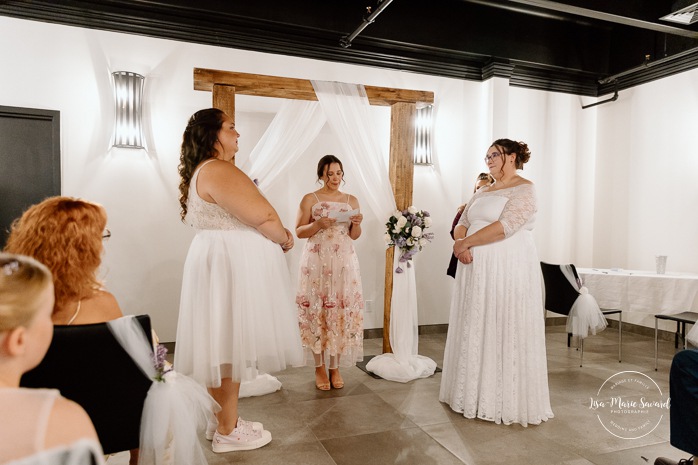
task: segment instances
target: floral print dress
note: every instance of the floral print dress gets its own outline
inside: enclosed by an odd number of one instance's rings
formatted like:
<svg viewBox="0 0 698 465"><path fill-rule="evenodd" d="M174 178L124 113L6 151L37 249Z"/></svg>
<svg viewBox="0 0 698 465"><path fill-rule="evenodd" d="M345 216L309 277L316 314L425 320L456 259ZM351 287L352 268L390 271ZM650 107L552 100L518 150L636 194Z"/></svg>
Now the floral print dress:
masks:
<svg viewBox="0 0 698 465"><path fill-rule="evenodd" d="M301 339L306 355L306 363L319 367L323 362L331 369L341 366L350 366L363 359L363 312L364 304L358 259L353 246L353 241L349 235L350 222L337 222L332 227L319 231L308 239L301 258L296 299L298 310ZM331 211L347 212L352 209L348 203L321 201L312 206L312 216L315 220L328 216Z"/></svg>

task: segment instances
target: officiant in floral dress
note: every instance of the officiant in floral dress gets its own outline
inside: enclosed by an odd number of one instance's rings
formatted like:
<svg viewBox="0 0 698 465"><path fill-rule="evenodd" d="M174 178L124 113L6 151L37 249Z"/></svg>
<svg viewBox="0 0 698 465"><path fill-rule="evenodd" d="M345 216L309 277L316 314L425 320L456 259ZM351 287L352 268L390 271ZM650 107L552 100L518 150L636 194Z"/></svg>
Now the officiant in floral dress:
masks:
<svg viewBox="0 0 698 465"><path fill-rule="evenodd" d="M357 198L339 190L344 178L343 163L333 155L325 155L320 160L317 167L318 182L324 184L321 188L305 195L301 201L296 222L296 234L299 239L308 239L301 258L296 299L301 337L306 356L306 363L312 363L316 369L315 377L316 387L321 390L340 389L345 385L339 370L339 366L351 366L363 359L363 312L364 304L358 259L352 242L360 237L363 218Z"/></svg>

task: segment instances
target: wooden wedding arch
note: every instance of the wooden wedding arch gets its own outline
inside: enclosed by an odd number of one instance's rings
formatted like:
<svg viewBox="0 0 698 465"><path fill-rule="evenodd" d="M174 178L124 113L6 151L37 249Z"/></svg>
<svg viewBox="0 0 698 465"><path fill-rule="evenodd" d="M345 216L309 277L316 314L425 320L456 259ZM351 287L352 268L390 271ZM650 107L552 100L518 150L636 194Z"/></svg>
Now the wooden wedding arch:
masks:
<svg viewBox="0 0 698 465"><path fill-rule="evenodd" d="M434 103L434 92L365 86L366 93L371 105L391 106L389 177L397 207L402 210L411 205L413 192L413 164L415 131L414 122L417 107ZM310 80L196 68L194 68L194 90L212 92L212 106L224 111L234 119L235 115L235 94L305 100L318 100ZM389 336L393 273L394 247L386 249L384 308L383 335L383 353L392 352L389 340Z"/></svg>

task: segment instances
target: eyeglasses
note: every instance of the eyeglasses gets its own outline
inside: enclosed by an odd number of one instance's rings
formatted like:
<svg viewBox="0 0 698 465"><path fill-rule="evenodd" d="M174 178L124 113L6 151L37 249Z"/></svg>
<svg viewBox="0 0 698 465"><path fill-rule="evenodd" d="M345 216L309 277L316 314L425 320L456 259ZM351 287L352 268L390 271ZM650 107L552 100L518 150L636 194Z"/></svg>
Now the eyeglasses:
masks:
<svg viewBox="0 0 698 465"><path fill-rule="evenodd" d="M503 155L502 154L498 152L494 152L490 155L488 155L484 157L484 159L485 163L489 163L490 160L494 160L499 157Z"/></svg>
<svg viewBox="0 0 698 465"><path fill-rule="evenodd" d="M105 229L102 236L103 241L107 241L111 236L111 231L107 228L105 228Z"/></svg>

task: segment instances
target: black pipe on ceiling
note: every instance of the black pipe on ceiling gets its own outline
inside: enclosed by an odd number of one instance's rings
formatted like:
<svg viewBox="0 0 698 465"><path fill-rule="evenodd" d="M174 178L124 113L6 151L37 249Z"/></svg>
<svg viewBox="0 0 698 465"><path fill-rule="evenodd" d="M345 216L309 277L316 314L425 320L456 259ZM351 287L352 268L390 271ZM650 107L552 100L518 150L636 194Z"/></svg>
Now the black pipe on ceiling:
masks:
<svg viewBox="0 0 698 465"><path fill-rule="evenodd" d="M614 82L615 86L615 92L613 96L611 98L596 102L591 104L585 105L582 106L582 109L586 109L591 107L610 102L615 101L619 98L618 89L618 83L617 78Z"/></svg>
<svg viewBox="0 0 698 465"><path fill-rule="evenodd" d="M620 77L655 66L660 64L669 62L673 60L698 53L698 46L669 56L667 56L650 62L649 55L646 55L645 60L641 65L618 73L608 77L598 80L599 84L607 84L615 80Z"/></svg>
<svg viewBox="0 0 698 465"><path fill-rule="evenodd" d="M363 21L351 34L343 36L340 40L340 46L346 49L350 47L352 42L366 27L374 22L376 17L394 0L382 0L373 13L371 13L366 19L365 17Z"/></svg>

